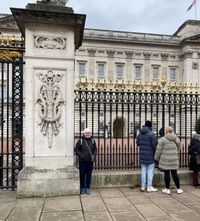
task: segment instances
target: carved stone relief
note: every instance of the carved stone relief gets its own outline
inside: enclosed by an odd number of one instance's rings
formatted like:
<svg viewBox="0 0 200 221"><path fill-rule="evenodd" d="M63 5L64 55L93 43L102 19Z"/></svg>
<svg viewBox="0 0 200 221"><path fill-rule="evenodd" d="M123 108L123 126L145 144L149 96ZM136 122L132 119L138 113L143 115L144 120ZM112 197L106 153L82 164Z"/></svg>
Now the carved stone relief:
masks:
<svg viewBox="0 0 200 221"><path fill-rule="evenodd" d="M195 70L199 69L198 68L198 63L197 62L193 62L192 64L192 68Z"/></svg>
<svg viewBox="0 0 200 221"><path fill-rule="evenodd" d="M145 59L148 60L150 59L151 55L152 54L148 52L144 52L143 54Z"/></svg>
<svg viewBox="0 0 200 221"><path fill-rule="evenodd" d="M38 96L37 103L39 107L39 116L41 121L37 124L39 125L41 129L41 133L48 138L48 147L52 149L53 140L53 136L57 136L60 131L60 128L63 123L60 120L62 113L62 106L64 105L64 101L62 97L61 89L59 84L62 80L63 76L62 74L55 73L51 70L46 71L48 72L38 73L37 76L42 83L39 90L39 94Z"/></svg>
<svg viewBox="0 0 200 221"><path fill-rule="evenodd" d="M52 4L64 6L67 4L68 0L43 0L41 1L48 4Z"/></svg>
<svg viewBox="0 0 200 221"><path fill-rule="evenodd" d="M57 49L64 50L66 46L66 40L65 38L57 37L51 37L39 36L35 36L34 39L35 46L36 48L51 49Z"/></svg>
<svg viewBox="0 0 200 221"><path fill-rule="evenodd" d="M162 60L167 61L167 60L169 56L169 54L163 53L161 53L161 56Z"/></svg>

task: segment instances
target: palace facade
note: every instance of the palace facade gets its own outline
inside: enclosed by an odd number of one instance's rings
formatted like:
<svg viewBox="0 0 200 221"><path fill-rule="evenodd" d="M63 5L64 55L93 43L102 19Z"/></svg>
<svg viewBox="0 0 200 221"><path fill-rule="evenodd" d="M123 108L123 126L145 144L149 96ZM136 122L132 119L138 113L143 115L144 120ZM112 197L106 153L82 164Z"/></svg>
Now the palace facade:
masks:
<svg viewBox="0 0 200 221"><path fill-rule="evenodd" d="M200 76L200 21L192 20L186 20L173 35L117 31L109 30L85 29L83 39L82 46L76 50L75 59L75 88L83 90L118 91L150 91L152 90L169 92L173 90L183 92L187 91L198 93L200 89L198 85ZM80 107L76 105L76 114L75 131L81 131L87 126L98 128L101 134L107 135L108 132L116 137L116 128L120 128L120 136L129 136L130 131L135 130L136 125L142 125L145 119L151 119L154 124L155 131L163 125L159 120L163 114L161 110L163 107L159 106L154 114L150 110L142 117L141 112L145 113L145 106L140 107L135 105L135 114L132 109L129 117L127 110L128 106L122 111L122 105L114 111L109 108L105 110L101 103L100 107L94 105L95 113L92 118L92 105L86 106L82 105L82 109L79 113ZM21 33L12 15L0 14L0 44L5 45L13 39L21 39ZM179 108L174 115L175 108L173 106L173 110L165 110L168 114L165 119L168 123L173 125L173 121L182 122L181 118L177 113L183 110ZM0 97L3 89L6 95L6 78L3 83L0 88ZM195 122L187 124L192 128ZM188 117L192 121L193 114L189 113L192 117ZM179 122L176 127L181 127ZM127 125L127 118L133 119L128 121ZM91 118L99 119L94 121ZM147 105L147 109L151 107ZM157 108L153 107L154 111Z"/></svg>

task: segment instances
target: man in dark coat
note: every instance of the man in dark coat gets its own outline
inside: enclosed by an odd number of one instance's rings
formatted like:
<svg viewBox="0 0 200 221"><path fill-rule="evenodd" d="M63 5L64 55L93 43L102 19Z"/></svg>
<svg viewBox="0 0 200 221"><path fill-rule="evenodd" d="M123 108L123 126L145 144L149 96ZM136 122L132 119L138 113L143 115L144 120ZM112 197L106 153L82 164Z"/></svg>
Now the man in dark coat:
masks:
<svg viewBox="0 0 200 221"><path fill-rule="evenodd" d="M147 185L147 192L154 192L159 190L155 188L152 185L153 178L155 165L154 158L154 156L157 144L157 139L154 133L151 131L152 125L151 121L146 121L145 126L142 127L141 132L138 137L137 141L137 145L139 146L140 159L141 167L141 190L142 192L145 191Z"/></svg>
<svg viewBox="0 0 200 221"><path fill-rule="evenodd" d="M193 171L192 178L192 182L193 186L198 186L200 185L198 181L198 173L200 165L197 164L197 154L200 154L200 137L194 130L192 133L192 137L189 147L189 153L190 157L189 162L189 169Z"/></svg>
<svg viewBox="0 0 200 221"><path fill-rule="evenodd" d="M81 139L79 139L74 149L74 151L79 158L79 162L80 178L80 193L83 194L87 193L86 194L90 195L90 188L91 178L93 167L93 162L95 157L97 153L97 149L95 140L91 137L91 132L89 128L86 128L83 133L83 135Z"/></svg>

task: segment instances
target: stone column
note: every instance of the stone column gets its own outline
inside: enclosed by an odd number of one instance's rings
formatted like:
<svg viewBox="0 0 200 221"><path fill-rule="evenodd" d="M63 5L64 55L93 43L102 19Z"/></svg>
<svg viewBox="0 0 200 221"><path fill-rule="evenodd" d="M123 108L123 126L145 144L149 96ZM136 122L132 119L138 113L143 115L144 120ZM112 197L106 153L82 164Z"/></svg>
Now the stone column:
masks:
<svg viewBox="0 0 200 221"><path fill-rule="evenodd" d="M193 53L192 51L186 51L183 53L184 65L184 81L188 83L195 83L197 82L195 77L193 75L192 61L192 57Z"/></svg>
<svg viewBox="0 0 200 221"><path fill-rule="evenodd" d="M25 110L25 168L19 173L17 191L18 197L43 197L50 196L79 194L79 172L74 166L73 154L74 140L74 76L75 78L74 62L75 50L81 45L85 20L85 15L74 14L72 9L64 6L63 1L58 1L54 0L49 2L43 1L36 4L28 4L26 9L18 9L12 8L11 10L18 25L25 39L25 45L26 51L24 56L25 64L25 101L26 105Z"/></svg>
<svg viewBox="0 0 200 221"><path fill-rule="evenodd" d="M145 60L144 73L144 81L151 81L150 72L151 68L150 64L150 60L151 54L147 52L143 53L144 55Z"/></svg>
<svg viewBox="0 0 200 221"><path fill-rule="evenodd" d="M162 53L161 55L162 61L162 71L161 75L167 75L168 77L168 60L169 54Z"/></svg>
<svg viewBox="0 0 200 221"><path fill-rule="evenodd" d="M107 78L109 82L114 80L116 79L115 72L114 59L114 55L115 51L113 50L107 50L108 60L107 65L108 63L108 78Z"/></svg>
<svg viewBox="0 0 200 221"><path fill-rule="evenodd" d="M126 82L129 81L133 80L133 65L132 60L133 52L131 51L125 51L127 64L126 75L126 80L125 78Z"/></svg>
<svg viewBox="0 0 200 221"><path fill-rule="evenodd" d="M90 82L95 79L93 78L96 77L94 73L95 73L95 63L94 58L96 50L94 49L88 49L89 58L89 62L88 75L88 79Z"/></svg>

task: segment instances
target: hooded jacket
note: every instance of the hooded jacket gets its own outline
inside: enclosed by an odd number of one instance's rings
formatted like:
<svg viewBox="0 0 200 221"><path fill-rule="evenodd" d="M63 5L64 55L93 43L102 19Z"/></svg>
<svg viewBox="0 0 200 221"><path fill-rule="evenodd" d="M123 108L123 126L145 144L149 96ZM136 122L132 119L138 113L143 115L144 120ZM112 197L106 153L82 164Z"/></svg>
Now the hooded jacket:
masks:
<svg viewBox="0 0 200 221"><path fill-rule="evenodd" d="M154 163L154 156L157 144L157 139L155 135L150 129L149 127L145 126L143 126L139 135L137 139L137 145L139 146L139 150L140 162L142 164L150 164Z"/></svg>
<svg viewBox="0 0 200 221"><path fill-rule="evenodd" d="M163 169L164 170L173 170L178 169L179 165L179 153L181 144L179 139L175 133L167 133L164 137L160 139L156 149L155 158L156 161L159 161L159 168Z"/></svg>

